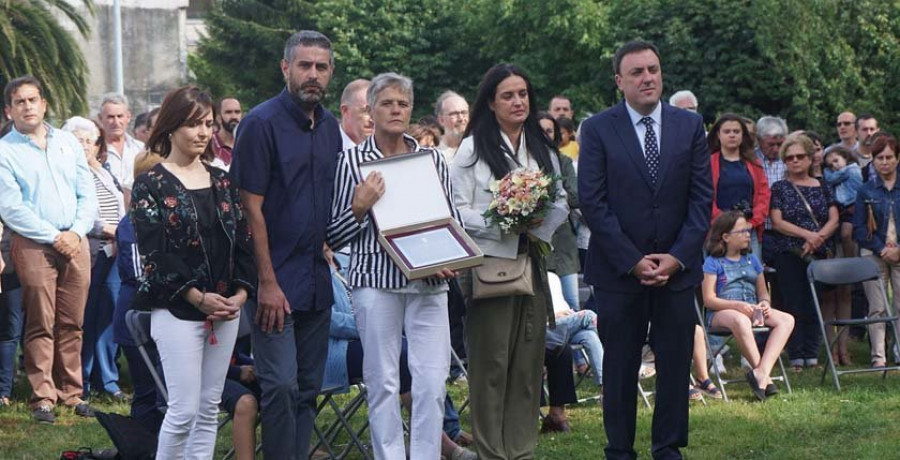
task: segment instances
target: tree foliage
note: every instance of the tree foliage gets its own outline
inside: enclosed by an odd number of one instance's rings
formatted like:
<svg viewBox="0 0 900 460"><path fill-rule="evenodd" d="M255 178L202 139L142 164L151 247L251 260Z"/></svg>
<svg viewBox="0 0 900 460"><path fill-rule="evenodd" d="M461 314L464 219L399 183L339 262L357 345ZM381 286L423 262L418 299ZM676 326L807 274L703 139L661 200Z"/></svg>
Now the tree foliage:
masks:
<svg viewBox="0 0 900 460"><path fill-rule="evenodd" d="M874 113L884 127L900 130L900 95L886 90L900 83L900 5L876 0L562 0L473 0L462 2L443 0L222 0L209 18L209 36L190 62L198 80L220 94L236 94L252 104L274 95L283 85L278 65L284 40L291 32L304 28L318 29L333 39L338 67L331 88L330 107L337 108L337 96L347 81L393 70L412 77L416 84L416 115L429 113L439 92L452 88L471 99L484 72L494 63L511 62L523 68L533 81L541 109L555 93L570 97L579 115L601 110L619 101L610 63L616 47L637 37L653 41L661 51L666 97L680 89L690 89L699 96L701 110L708 123L725 111L756 117L769 113L787 118L791 128L811 128L832 136L834 115L843 110Z"/></svg>
<svg viewBox="0 0 900 460"><path fill-rule="evenodd" d="M54 15L56 10L73 23L82 36L87 37L90 31L89 25L72 4L64 0L0 0L0 88L11 79L28 74L35 76L42 82L50 113L59 118L86 112L88 108L86 96L87 90L87 66L80 48L68 31L61 26ZM92 0L81 1L90 14L95 10Z"/></svg>

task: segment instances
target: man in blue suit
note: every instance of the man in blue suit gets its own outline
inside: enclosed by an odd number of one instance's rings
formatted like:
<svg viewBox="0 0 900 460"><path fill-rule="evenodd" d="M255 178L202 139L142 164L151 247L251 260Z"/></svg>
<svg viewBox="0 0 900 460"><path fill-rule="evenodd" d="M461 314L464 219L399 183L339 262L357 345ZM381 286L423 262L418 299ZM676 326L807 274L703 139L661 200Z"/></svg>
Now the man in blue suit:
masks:
<svg viewBox="0 0 900 460"><path fill-rule="evenodd" d="M678 448L688 445L688 400L686 396L695 324L692 293L702 278L701 248L709 226L712 198L710 160L701 116L661 102L662 78L658 49L651 43L636 40L619 47L614 56L615 79L625 101L585 121L581 129L582 142L579 166L579 191L583 214L592 233L585 268L585 281L594 286L599 300L600 332L606 352L603 365L604 384L604 421L608 442L605 453L609 459L637 458L634 449L638 373L641 349L650 327L650 343L656 355L656 406L652 427L652 453L656 459L682 458Z"/></svg>

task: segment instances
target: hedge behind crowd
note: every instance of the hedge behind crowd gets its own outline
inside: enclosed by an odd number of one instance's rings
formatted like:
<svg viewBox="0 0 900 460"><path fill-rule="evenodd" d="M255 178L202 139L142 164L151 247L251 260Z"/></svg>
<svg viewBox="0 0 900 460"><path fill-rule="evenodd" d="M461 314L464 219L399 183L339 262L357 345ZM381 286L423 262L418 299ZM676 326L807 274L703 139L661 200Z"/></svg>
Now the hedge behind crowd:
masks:
<svg viewBox="0 0 900 460"><path fill-rule="evenodd" d="M342 86L356 77L369 77L384 71L396 71L414 78L416 85L415 117L431 113L438 93L452 88L471 100L483 73L494 63L507 60L523 67L535 83L541 108L557 93L571 98L579 118L618 102L610 59L617 45L638 37L653 41L660 48L665 79L665 97L680 89L692 89L700 98L700 110L708 123L722 112L733 111L753 117L772 113L786 118L791 128L812 128L833 137L835 116L841 111L872 112L886 130L900 129L900 93L890 90L900 86L900 7L897 3L871 0L559 0L551 2L539 0L217 0L207 20L209 33L189 62L197 80L218 95L233 94L251 106L273 95L284 86L278 65L284 41L294 31L306 28L320 30L334 40L337 65L327 105L336 110Z"/></svg>

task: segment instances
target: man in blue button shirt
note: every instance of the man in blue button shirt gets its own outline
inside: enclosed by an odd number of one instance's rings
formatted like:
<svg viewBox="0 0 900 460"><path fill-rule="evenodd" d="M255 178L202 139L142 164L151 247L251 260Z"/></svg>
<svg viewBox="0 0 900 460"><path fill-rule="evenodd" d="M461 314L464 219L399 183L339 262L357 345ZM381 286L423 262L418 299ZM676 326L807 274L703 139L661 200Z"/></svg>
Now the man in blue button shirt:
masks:
<svg viewBox="0 0 900 460"><path fill-rule="evenodd" d="M5 88L4 97L7 113L14 123L13 129L0 140L0 218L15 232L12 242L12 258L22 286L23 303L26 309L25 339L25 368L33 393L30 401L35 419L44 423L54 423L53 407L60 401L81 416L93 416L93 411L80 397L82 393L81 349L83 316L90 282L90 258L86 234L93 226L98 210L92 178L82 147L72 134L54 128L44 122L46 107L40 82L30 75L11 80Z"/></svg>
<svg viewBox="0 0 900 460"><path fill-rule="evenodd" d="M333 301L330 270L323 254L326 227L330 218L337 154L343 147L338 122L321 104L333 72L333 53L330 40L319 32L301 31L287 39L281 66L287 87L279 95L257 106L242 120L234 148L231 172L233 179L239 187L252 232L259 277L258 300L247 304L248 312L255 320L252 336L257 375L262 391L261 417L263 453L266 459L307 458L315 413L316 398L321 386L327 353L331 306Z"/></svg>

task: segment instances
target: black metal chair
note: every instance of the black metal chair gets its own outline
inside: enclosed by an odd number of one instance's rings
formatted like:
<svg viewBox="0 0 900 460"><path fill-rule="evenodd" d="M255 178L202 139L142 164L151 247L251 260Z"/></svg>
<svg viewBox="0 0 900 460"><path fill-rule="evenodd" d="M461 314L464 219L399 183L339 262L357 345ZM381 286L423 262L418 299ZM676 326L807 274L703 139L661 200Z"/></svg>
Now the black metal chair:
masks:
<svg viewBox="0 0 900 460"><path fill-rule="evenodd" d="M880 272L875 262L865 257L830 259L812 261L807 269L807 276L823 338L827 337L826 328L834 326L838 328L838 332L829 344L822 341L826 347L826 358L828 362L828 368L823 370L822 380L823 384L827 373L831 372L836 390L840 391L839 376L845 374L875 372L882 372L884 379L890 370L900 370L900 366L886 366L882 368L864 368L841 370L837 369L830 350L843 333L848 333L851 326L885 323L891 338L897 343L897 334L896 325L898 318L892 310ZM863 282L876 282L879 287L879 292L886 307L886 316L857 319L839 319L828 321L824 321L820 308L820 304L815 286L816 282L836 286L853 284Z"/></svg>
<svg viewBox="0 0 900 460"><path fill-rule="evenodd" d="M707 358L712 364L712 369L718 384L719 389L722 391L724 401L729 401L726 389L726 384L735 383L746 382L745 378L729 379L723 377L717 365L715 365L715 356L718 355L733 338L732 332L726 328L721 328L707 327L706 320L704 313L705 308L702 308L699 303L695 301L695 311L704 333L704 339L706 342ZM786 389L788 393L792 393L792 389L780 354L777 361L780 372L780 375L772 376L772 380L781 381L785 384ZM770 331L770 327L752 327L753 335L764 334ZM720 337L724 339L718 347L712 348L709 336Z"/></svg>

